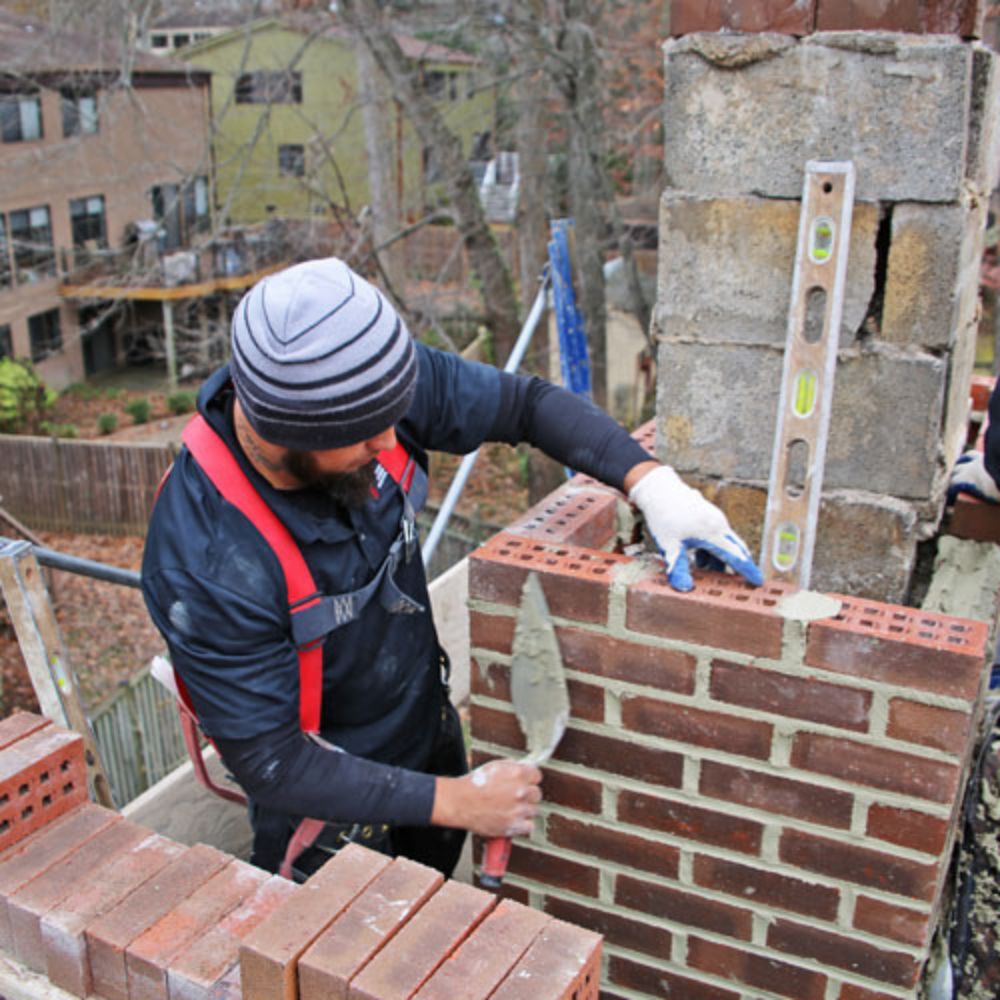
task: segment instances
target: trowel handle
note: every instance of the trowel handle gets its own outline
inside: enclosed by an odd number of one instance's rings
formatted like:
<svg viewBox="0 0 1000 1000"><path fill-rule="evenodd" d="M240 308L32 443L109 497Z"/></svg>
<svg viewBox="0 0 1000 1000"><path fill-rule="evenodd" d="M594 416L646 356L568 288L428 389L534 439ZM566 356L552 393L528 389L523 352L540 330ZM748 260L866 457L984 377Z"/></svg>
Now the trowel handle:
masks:
<svg viewBox="0 0 1000 1000"><path fill-rule="evenodd" d="M494 837L487 841L484 848L479 880L482 887L494 891L499 890L506 872L511 852L512 844L511 838L501 837Z"/></svg>

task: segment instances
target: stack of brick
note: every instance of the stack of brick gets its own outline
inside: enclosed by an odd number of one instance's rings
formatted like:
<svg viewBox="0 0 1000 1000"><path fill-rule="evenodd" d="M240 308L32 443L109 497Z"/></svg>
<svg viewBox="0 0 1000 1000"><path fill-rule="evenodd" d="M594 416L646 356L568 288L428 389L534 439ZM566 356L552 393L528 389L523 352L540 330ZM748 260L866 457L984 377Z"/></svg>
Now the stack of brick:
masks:
<svg viewBox="0 0 1000 1000"><path fill-rule="evenodd" d="M606 935L603 999L678 996L696 1000L746 1000L766 995L804 1000L885 1000L915 997L942 904L964 781L982 706L989 636L984 624L872 601L809 594L820 608L803 615L783 584L754 589L728 575L704 575L689 595L670 590L657 560L619 553L613 525L622 523L615 495L578 478L472 556L470 568L473 761L521 753L524 743L510 703L510 654L522 583L529 570L539 575L555 625L568 680L572 714L566 734L543 775L544 806L533 838L515 843L505 890L509 897Z"/></svg>
<svg viewBox="0 0 1000 1000"><path fill-rule="evenodd" d="M959 452L968 416L967 387L974 363L980 267L988 199L1000 167L996 110L1000 85L995 52L954 35L902 33L951 23L980 24L982 4L823 4L682 4L674 9L674 31L694 32L665 43L665 170L669 185L661 200L658 296L653 325L658 344L657 430L660 454L715 498L754 548L759 544L774 439L805 165L809 160L854 162L856 193L813 582L818 587L899 602L906 598L920 540L932 536L940 521L948 472ZM717 32L731 26L765 34Z"/></svg>
<svg viewBox="0 0 1000 1000"><path fill-rule="evenodd" d="M602 940L597 934L476 889L404 859L392 859L351 844L300 887L205 845L183 846L88 801L82 739L36 716L20 712L0 722L0 954L47 978L44 996L53 997L52 985L73 996L123 1000L254 1000L333 998L357 1000L452 1000L457 982L468 1000L490 997L500 1000L597 1000Z"/></svg>

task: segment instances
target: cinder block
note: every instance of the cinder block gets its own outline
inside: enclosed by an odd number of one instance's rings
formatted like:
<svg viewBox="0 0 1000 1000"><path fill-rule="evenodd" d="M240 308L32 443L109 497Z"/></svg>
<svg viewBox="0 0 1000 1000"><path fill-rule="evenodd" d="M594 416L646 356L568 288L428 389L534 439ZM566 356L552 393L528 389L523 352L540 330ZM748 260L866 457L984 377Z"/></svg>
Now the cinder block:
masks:
<svg viewBox="0 0 1000 1000"><path fill-rule="evenodd" d="M207 1000L213 987L234 966L238 967L240 944L252 930L300 889L295 883L277 876L271 876L246 900L220 920L217 926L188 944L183 951L172 959L167 973L169 1000Z"/></svg>
<svg viewBox="0 0 1000 1000"><path fill-rule="evenodd" d="M495 909L436 971L417 993L414 1000L453 1000L460 996L467 1000L485 1000L493 996L495 989L552 919L537 911L509 900L501 900Z"/></svg>
<svg viewBox="0 0 1000 1000"><path fill-rule="evenodd" d="M540 997L551 997L556 1000L598 1000L602 941L599 935L557 920L551 920L545 927L497 989L490 1000L536 1000Z"/></svg>
<svg viewBox="0 0 1000 1000"><path fill-rule="evenodd" d="M443 883L443 876L437 871L403 858L396 858L305 951L298 963L299 995L302 1000L348 1000L350 982L403 926L409 918L427 902Z"/></svg>
<svg viewBox="0 0 1000 1000"><path fill-rule="evenodd" d="M965 38L981 36L986 7L982 0L876 0L818 0L816 8L816 31L883 31L957 35Z"/></svg>
<svg viewBox="0 0 1000 1000"><path fill-rule="evenodd" d="M686 192L720 197L756 193L770 197L799 198L804 164L810 159L852 160L857 170L856 199L863 202L892 201L956 202L965 177L965 155L970 127L969 86L972 58L970 48L956 38L879 33L817 33L797 42L784 35L697 34L665 43L665 168L670 186Z"/></svg>
<svg viewBox="0 0 1000 1000"><path fill-rule="evenodd" d="M494 907L497 901L494 895L455 881L447 881L393 938L390 947L383 948L353 980L349 993L350 1000L409 1000L435 971L447 959Z"/></svg>
<svg viewBox="0 0 1000 1000"><path fill-rule="evenodd" d="M977 306L974 301L971 314L962 320L963 324L957 330L954 345L948 357L948 383L943 424L939 433L940 441L939 478L932 496L937 512L941 510L945 497L947 478L959 456L966 450L970 414L968 397L964 387L968 385L974 370L978 332Z"/></svg>
<svg viewBox="0 0 1000 1000"><path fill-rule="evenodd" d="M110 822L53 866L7 898L6 905L13 941L13 953L21 963L38 972L46 972L47 961L41 927L41 918L50 910L56 907L77 890L81 873L101 869L110 860L150 836L150 831L135 824L122 821L119 816L112 814Z"/></svg>
<svg viewBox="0 0 1000 1000"><path fill-rule="evenodd" d="M88 800L87 779L82 737L52 724L28 731L0 752L0 852ZM23 720L12 725L16 728L31 729L32 723Z"/></svg>
<svg viewBox="0 0 1000 1000"><path fill-rule="evenodd" d="M129 1000L126 959L126 950L131 943L178 905L228 863L228 856L206 845L196 845L187 849L109 911L90 924L85 931L88 953L95 992L107 1000Z"/></svg>
<svg viewBox="0 0 1000 1000"><path fill-rule="evenodd" d="M660 247L655 325L659 339L716 343L740 343L766 345L784 349L787 337L791 293L801 206L799 201L748 197L716 197L694 196L668 190L660 201ZM843 348L852 346L865 318L874 289L879 210L876 205L859 203L854 206L842 318L838 341ZM717 410L724 409L717 403L727 397L714 393Z"/></svg>
<svg viewBox="0 0 1000 1000"><path fill-rule="evenodd" d="M88 996L94 989L86 947L85 931L87 926L114 907L183 852L185 847L154 833L131 848L117 855L109 855L107 864L98 869L78 874L74 893L48 912L41 920L41 931L46 957L48 978L55 985L79 997Z"/></svg>
<svg viewBox="0 0 1000 1000"><path fill-rule="evenodd" d="M241 980L244 1000L298 1000L298 960L313 942L390 863L389 857L350 843L341 850L306 881L295 894L250 932L240 948Z"/></svg>
<svg viewBox="0 0 1000 1000"><path fill-rule="evenodd" d="M1000 127L995 110L1000 100L1000 72L997 54L992 48L978 44L972 46L973 68L970 116L970 130L966 174L975 191L985 195L995 190L1000 182Z"/></svg>
<svg viewBox="0 0 1000 1000"><path fill-rule="evenodd" d="M677 36L697 32L731 31L742 32L780 32L797 35L808 34L814 30L815 11L818 0L779 0L765 4L744 0L740 2L717 0L674 0L669 7L671 36Z"/></svg>
<svg viewBox="0 0 1000 1000"><path fill-rule="evenodd" d="M126 964L129 1000L169 1000L168 973L175 957L182 955L204 935L211 932L217 924L259 887L268 877L267 873L238 860L232 860L128 945L126 952Z"/></svg>

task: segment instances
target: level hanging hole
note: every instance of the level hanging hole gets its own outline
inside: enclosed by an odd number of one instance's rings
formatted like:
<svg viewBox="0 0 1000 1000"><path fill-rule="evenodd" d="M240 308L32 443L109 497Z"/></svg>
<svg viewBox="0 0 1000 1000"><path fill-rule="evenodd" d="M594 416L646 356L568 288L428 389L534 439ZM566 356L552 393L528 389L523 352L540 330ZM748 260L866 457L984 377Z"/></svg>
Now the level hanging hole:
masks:
<svg viewBox="0 0 1000 1000"><path fill-rule="evenodd" d="M790 442L787 449L786 473L784 486L786 493L790 498L795 499L802 496L805 490L808 476L808 467L810 451L808 443L800 438Z"/></svg>

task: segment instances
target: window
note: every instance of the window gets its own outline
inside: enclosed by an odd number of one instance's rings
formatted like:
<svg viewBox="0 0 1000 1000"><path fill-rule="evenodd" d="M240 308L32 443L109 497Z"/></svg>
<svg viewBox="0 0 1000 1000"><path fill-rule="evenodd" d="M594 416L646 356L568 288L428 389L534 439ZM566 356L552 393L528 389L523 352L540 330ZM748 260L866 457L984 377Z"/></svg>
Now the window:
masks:
<svg viewBox="0 0 1000 1000"><path fill-rule="evenodd" d="M279 145L278 150L278 167L280 175L301 177L305 175L305 150L303 145Z"/></svg>
<svg viewBox="0 0 1000 1000"><path fill-rule="evenodd" d="M155 49L160 49L167 48L169 44L169 39L167 34L163 33L156 33L151 36L151 47Z"/></svg>
<svg viewBox="0 0 1000 1000"><path fill-rule="evenodd" d="M211 224L208 200L208 181L206 177L197 177L188 181L182 188L182 194L184 205L184 224L189 238L194 232L205 232L209 230Z"/></svg>
<svg viewBox="0 0 1000 1000"><path fill-rule="evenodd" d="M71 200L69 204L73 245L77 248L83 248L89 243L102 248L107 246L104 197L100 195Z"/></svg>
<svg viewBox="0 0 1000 1000"><path fill-rule="evenodd" d="M88 134L96 134L98 130L98 107L96 94L90 93L75 92L71 90L63 90L61 94L63 133L64 137Z"/></svg>
<svg viewBox="0 0 1000 1000"><path fill-rule="evenodd" d="M62 339L59 308L55 308L42 313L36 314L28 317L28 327L31 361L36 363L62 350Z"/></svg>
<svg viewBox="0 0 1000 1000"><path fill-rule="evenodd" d="M13 350L11 329L9 325L5 324L0 324L0 358L8 357L13 359Z"/></svg>
<svg viewBox="0 0 1000 1000"><path fill-rule="evenodd" d="M42 127L41 102L38 95L6 95L0 95L0 136L5 143L42 139L43 132Z"/></svg>
<svg viewBox="0 0 1000 1000"><path fill-rule="evenodd" d="M190 43L190 33L176 33L173 37L173 48L180 48L186 46Z"/></svg>
<svg viewBox="0 0 1000 1000"><path fill-rule="evenodd" d="M241 74L237 79L235 90L235 103L261 103L265 104L278 103L302 104L302 81L300 72L276 71L257 71Z"/></svg>
<svg viewBox="0 0 1000 1000"><path fill-rule="evenodd" d="M447 71L425 70L423 74L423 86L426 93L432 100L440 100L446 97L451 101L458 101L458 74L454 71Z"/></svg>
<svg viewBox="0 0 1000 1000"><path fill-rule="evenodd" d="M10 233L16 278L19 283L32 283L55 273L55 258L49 209L47 205L23 210L13 211L9 214Z"/></svg>
<svg viewBox="0 0 1000 1000"><path fill-rule="evenodd" d="M151 191L153 215L165 231L162 249L167 250L176 249L188 243L195 233L209 230L211 224L208 181L206 177L194 177L181 186L177 184L164 184L153 187Z"/></svg>

